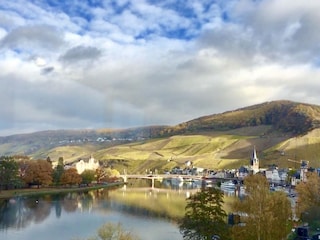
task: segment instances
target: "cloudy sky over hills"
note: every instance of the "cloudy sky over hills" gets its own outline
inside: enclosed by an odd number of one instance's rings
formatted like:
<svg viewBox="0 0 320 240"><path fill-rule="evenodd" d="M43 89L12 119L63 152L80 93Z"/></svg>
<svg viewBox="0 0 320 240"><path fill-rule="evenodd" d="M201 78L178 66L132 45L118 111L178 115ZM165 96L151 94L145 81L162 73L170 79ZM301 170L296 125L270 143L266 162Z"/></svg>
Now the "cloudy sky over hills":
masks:
<svg viewBox="0 0 320 240"><path fill-rule="evenodd" d="M230 110L267 101L284 99L320 105L320 70L320 32L318 26L320 19L320 1L286 0L103 0L46 0L17 0L13 1L0 1L0 102L0 135L49 129L92 128L118 128L159 124L173 125L201 116Z"/></svg>

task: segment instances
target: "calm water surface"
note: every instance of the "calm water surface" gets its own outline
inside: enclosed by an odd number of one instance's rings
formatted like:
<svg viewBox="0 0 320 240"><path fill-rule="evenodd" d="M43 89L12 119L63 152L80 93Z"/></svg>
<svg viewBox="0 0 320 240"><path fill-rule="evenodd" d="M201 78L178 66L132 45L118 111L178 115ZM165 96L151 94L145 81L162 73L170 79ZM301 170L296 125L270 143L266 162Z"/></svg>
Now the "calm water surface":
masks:
<svg viewBox="0 0 320 240"><path fill-rule="evenodd" d="M143 240L182 240L182 236L179 232L178 226L173 219L183 216L186 197L195 191L192 186L175 186L162 185L153 190L149 188L142 183L135 183L123 188L110 190L106 189L80 193L72 193L56 195L50 195L38 197L18 198L8 200L0 202L0 240L29 240L86 239L96 235L97 229L102 225L106 223L122 224L123 228L138 236Z"/></svg>

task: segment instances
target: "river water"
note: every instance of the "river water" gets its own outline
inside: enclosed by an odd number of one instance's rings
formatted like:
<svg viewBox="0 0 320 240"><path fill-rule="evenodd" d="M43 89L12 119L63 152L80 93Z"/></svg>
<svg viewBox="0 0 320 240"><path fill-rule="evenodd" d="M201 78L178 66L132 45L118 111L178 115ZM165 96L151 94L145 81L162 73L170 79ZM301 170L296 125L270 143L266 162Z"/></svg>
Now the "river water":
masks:
<svg viewBox="0 0 320 240"><path fill-rule="evenodd" d="M96 236L98 228L106 223L121 224L123 229L127 230L138 237L142 240L182 240L176 220L184 215L185 201L186 197L190 196L199 186L187 185L183 185L175 186L171 184L157 183L154 189L149 188L147 183L142 181L131 183L124 187L112 189L103 189L92 191L77 193L72 193L16 198L0 202L0 240L63 240L86 239Z"/></svg>

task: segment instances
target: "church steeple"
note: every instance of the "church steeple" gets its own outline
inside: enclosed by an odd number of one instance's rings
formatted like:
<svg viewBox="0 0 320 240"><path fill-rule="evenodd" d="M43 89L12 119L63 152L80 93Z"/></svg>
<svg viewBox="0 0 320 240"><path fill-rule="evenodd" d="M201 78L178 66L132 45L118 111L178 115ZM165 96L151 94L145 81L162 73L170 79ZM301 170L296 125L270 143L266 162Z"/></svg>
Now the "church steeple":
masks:
<svg viewBox="0 0 320 240"><path fill-rule="evenodd" d="M254 173L257 173L259 170L259 158L258 160L256 149L254 145L252 155L250 161L250 165Z"/></svg>

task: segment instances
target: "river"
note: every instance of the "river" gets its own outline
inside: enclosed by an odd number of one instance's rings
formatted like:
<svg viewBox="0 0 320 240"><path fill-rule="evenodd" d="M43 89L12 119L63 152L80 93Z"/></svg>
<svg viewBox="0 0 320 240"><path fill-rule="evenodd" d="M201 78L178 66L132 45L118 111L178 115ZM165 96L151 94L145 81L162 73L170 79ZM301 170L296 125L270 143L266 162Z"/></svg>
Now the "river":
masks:
<svg viewBox="0 0 320 240"><path fill-rule="evenodd" d="M142 240L182 240L176 220L183 216L187 197L195 191L194 186L188 185L173 186L171 184L157 183L154 189L148 187L149 184L143 181L137 181L120 188L108 189L103 189L85 192L14 198L0 202L0 240L63 240L86 239L95 236L99 227L106 223L121 224L124 229L139 237Z"/></svg>

